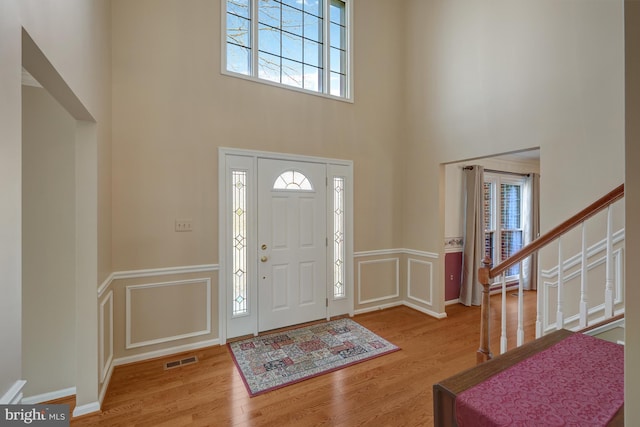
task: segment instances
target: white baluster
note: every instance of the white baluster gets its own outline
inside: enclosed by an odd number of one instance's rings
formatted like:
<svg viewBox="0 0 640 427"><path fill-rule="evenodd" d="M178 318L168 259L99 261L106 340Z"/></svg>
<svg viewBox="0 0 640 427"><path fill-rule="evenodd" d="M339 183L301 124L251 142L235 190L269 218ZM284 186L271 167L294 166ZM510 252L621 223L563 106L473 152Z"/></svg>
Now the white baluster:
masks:
<svg viewBox="0 0 640 427"><path fill-rule="evenodd" d="M606 248L606 255L605 298L605 318L609 318L613 316L613 292L612 259L613 255L612 250L612 206L610 205L607 210L607 225Z"/></svg>
<svg viewBox="0 0 640 427"><path fill-rule="evenodd" d="M543 309L543 298L546 294L546 290L544 281L540 281L541 273L540 259L538 255L537 269L536 282L537 280L536 289L537 306L536 313L536 338L540 338L543 334L542 317ZM536 253L539 254L539 252Z"/></svg>
<svg viewBox="0 0 640 427"><path fill-rule="evenodd" d="M563 269L562 244L561 237L558 240L558 270L557 277L558 281L557 292L557 304L556 327L558 330L563 329L564 325L564 314L563 310L564 296Z"/></svg>
<svg viewBox="0 0 640 427"><path fill-rule="evenodd" d="M507 351L507 324L506 295L506 272L501 274L502 282L502 310L501 327L500 350L501 355Z"/></svg>
<svg viewBox="0 0 640 427"><path fill-rule="evenodd" d="M524 262L521 261L519 264L519 276L518 299L518 315L517 338L517 347L521 346L524 342L524 308L523 281L524 283L523 272Z"/></svg>
<svg viewBox="0 0 640 427"><path fill-rule="evenodd" d="M587 287L587 276L588 272L586 234L586 225L583 221L582 226L582 244L581 267L581 285L580 296L579 317L580 315L579 324L580 328L584 328L587 326L588 322Z"/></svg>

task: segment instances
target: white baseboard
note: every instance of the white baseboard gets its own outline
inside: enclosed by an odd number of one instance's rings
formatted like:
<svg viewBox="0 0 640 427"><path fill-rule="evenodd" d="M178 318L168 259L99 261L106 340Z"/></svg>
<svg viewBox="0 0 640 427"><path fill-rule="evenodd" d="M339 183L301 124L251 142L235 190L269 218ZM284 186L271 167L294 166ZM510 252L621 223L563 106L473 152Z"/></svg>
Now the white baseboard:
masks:
<svg viewBox="0 0 640 427"><path fill-rule="evenodd" d="M399 301L395 302L386 304L378 305L361 309L353 311L355 315L381 310L394 307L403 305L403 301Z"/></svg>
<svg viewBox="0 0 640 427"><path fill-rule="evenodd" d="M86 405L88 407L83 410L88 410L92 411L76 415L76 411L74 411L74 417L88 413L99 411L105 397L115 366L142 361L150 359L197 349L219 344L219 340L215 339L198 343L180 346L148 353L116 359L108 365L107 372L100 391L97 404L98 404L98 409L94 409L94 404Z"/></svg>
<svg viewBox="0 0 640 427"><path fill-rule="evenodd" d="M77 406L75 408L72 415L73 417L77 417L98 412L101 410L99 402L93 402L88 404Z"/></svg>
<svg viewBox="0 0 640 427"><path fill-rule="evenodd" d="M456 304L460 303L459 297L458 299L451 300L445 301L445 306L453 305Z"/></svg>
<svg viewBox="0 0 640 427"><path fill-rule="evenodd" d="M36 404L66 397L71 396L76 394L76 387L71 387L69 388L63 389L40 394L23 398L22 401L23 404Z"/></svg>
<svg viewBox="0 0 640 427"><path fill-rule="evenodd" d="M447 313L437 313L425 308L406 301L399 301L391 303L378 305L357 310L355 312L356 315L390 308L398 306L406 306L413 309L438 319L442 319L447 317Z"/></svg>
<svg viewBox="0 0 640 427"><path fill-rule="evenodd" d="M623 318L612 322L611 322L585 332L584 333L588 335L594 336L605 332L612 329L621 327L622 328L626 327L625 326L625 319Z"/></svg>
<svg viewBox="0 0 640 427"><path fill-rule="evenodd" d="M440 313L438 313L420 306L414 304L406 301L404 301L404 305L408 307L421 312L438 319L443 319L447 317L447 316L446 312Z"/></svg>
<svg viewBox="0 0 640 427"><path fill-rule="evenodd" d="M113 366L117 366L137 362L170 355L208 347L220 344L220 340L216 338L216 339L178 346L160 350L114 359Z"/></svg>
<svg viewBox="0 0 640 427"><path fill-rule="evenodd" d="M0 399L0 404L18 404L21 402L23 394L22 391L26 383L26 380L18 380L10 387Z"/></svg>

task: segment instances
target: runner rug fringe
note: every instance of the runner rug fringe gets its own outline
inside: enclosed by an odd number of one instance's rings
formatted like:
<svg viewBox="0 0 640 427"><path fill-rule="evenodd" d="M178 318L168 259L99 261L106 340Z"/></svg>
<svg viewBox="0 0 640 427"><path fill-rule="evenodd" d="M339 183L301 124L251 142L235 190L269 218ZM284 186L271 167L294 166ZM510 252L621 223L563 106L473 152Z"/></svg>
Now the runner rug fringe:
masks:
<svg viewBox="0 0 640 427"><path fill-rule="evenodd" d="M238 370L251 397L355 364L399 350L400 348L382 338L350 319L346 318L257 337L241 341L229 343L228 346Z"/></svg>

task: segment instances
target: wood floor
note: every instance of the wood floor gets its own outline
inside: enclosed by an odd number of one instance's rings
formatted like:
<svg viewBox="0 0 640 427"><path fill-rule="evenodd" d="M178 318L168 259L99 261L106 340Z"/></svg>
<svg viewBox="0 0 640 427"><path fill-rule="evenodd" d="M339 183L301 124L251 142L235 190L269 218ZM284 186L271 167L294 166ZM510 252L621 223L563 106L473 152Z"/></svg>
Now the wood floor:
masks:
<svg viewBox="0 0 640 427"><path fill-rule="evenodd" d="M466 307L456 304L447 307L447 319L438 320L407 307L399 307L358 315L354 320L402 348L402 350L255 397L250 398L236 369L226 346L218 346L183 354L198 356L198 363L168 370L163 370L163 363L178 358L174 356L115 368L102 408L102 413L72 419L71 426L346 426L433 426L432 386L436 383L460 371L475 366L478 343L480 307ZM525 297L527 340L532 339L535 316L535 292L526 292ZM492 328L494 354L498 352L499 322L495 319ZM492 312L499 312L499 300L493 297ZM515 337L515 327L510 325L510 335ZM512 297L508 305L513 305L516 299Z"/></svg>

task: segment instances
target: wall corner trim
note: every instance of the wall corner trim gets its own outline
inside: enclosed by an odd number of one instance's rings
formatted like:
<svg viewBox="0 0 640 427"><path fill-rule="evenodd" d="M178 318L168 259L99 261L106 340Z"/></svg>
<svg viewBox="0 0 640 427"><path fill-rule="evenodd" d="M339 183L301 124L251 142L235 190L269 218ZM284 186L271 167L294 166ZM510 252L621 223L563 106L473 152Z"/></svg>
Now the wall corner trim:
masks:
<svg viewBox="0 0 640 427"><path fill-rule="evenodd" d="M114 279L114 273L111 273L98 288L97 292L98 294L98 298L101 298L102 296L110 286Z"/></svg>
<svg viewBox="0 0 640 427"><path fill-rule="evenodd" d="M23 394L22 395L22 390L26 384L27 380L18 380L10 387L0 399L0 404L17 404L21 402Z"/></svg>
<svg viewBox="0 0 640 427"><path fill-rule="evenodd" d="M101 389L98 397L100 406L101 406L103 402L106 395L113 371L115 366L113 362L113 359L111 359L108 365L108 369L105 377L103 381Z"/></svg>

